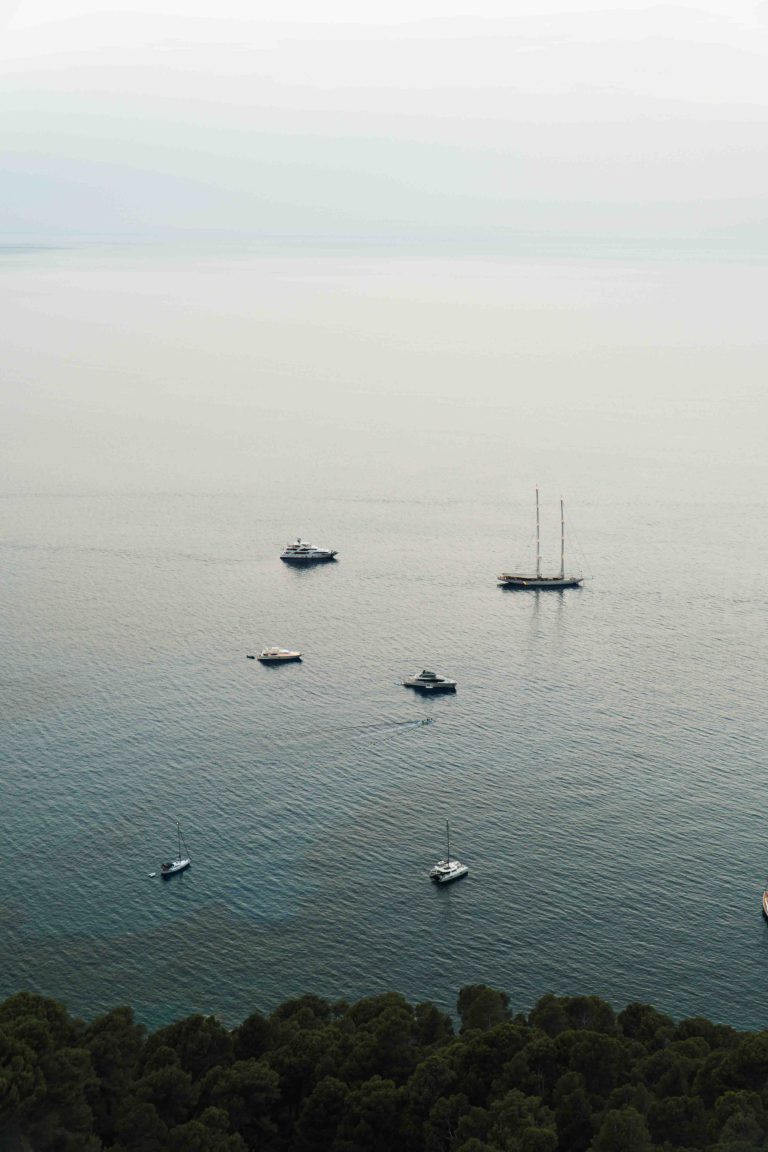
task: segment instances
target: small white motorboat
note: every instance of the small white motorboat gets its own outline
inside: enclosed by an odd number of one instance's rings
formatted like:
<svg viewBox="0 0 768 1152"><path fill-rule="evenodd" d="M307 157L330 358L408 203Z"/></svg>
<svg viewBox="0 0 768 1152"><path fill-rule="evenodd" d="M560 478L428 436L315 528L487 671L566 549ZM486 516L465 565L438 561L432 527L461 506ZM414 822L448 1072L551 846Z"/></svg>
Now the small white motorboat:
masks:
<svg viewBox="0 0 768 1152"><path fill-rule="evenodd" d="M286 546L280 556L281 560L287 563L301 565L333 561L337 555L337 551L314 546L298 538L296 542Z"/></svg>
<svg viewBox="0 0 768 1152"><path fill-rule="evenodd" d="M762 898L762 909L765 916L768 920L768 888L767 886L763 893Z"/></svg>
<svg viewBox="0 0 768 1152"><path fill-rule="evenodd" d="M186 844L184 844L184 853L182 853L182 836L180 830L180 825L177 821L178 843L178 852L177 856L174 860L162 863L160 869L160 873L161 877L166 878L170 876L183 871L190 867L191 861Z"/></svg>
<svg viewBox="0 0 768 1152"><path fill-rule="evenodd" d="M268 664L302 661L302 653L299 651L276 647L264 648L257 658L261 663Z"/></svg>
<svg viewBox="0 0 768 1152"><path fill-rule="evenodd" d="M459 861L451 858L450 849L450 834L448 821L446 823L447 845L446 857L438 862L430 869L429 876L435 883L442 884L448 883L468 875L469 870L467 866Z"/></svg>
<svg viewBox="0 0 768 1152"><path fill-rule="evenodd" d="M438 675L433 671L423 670L418 674L403 681L403 685L426 693L443 692L456 692L456 681Z"/></svg>

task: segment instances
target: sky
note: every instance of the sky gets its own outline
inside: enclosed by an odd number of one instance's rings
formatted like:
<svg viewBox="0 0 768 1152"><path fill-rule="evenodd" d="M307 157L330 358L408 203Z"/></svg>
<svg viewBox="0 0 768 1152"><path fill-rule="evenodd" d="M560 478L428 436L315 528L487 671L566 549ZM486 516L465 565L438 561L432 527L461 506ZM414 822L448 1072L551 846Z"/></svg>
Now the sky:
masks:
<svg viewBox="0 0 768 1152"><path fill-rule="evenodd" d="M767 246L768 0L687 0L669 5L642 0L518 0L513 7L500 0L389 0L386 5L288 0L278 7L238 0L0 0L0 237L6 240L199 232L330 237L511 236L703 237L739 247Z"/></svg>

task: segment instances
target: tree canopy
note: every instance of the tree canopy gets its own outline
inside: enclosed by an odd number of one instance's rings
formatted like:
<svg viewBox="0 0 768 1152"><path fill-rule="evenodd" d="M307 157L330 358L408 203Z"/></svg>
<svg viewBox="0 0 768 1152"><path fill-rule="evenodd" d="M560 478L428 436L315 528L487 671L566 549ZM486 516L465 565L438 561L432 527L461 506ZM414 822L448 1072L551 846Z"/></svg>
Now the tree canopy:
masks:
<svg viewBox="0 0 768 1152"><path fill-rule="evenodd" d="M287 1001L268 1016L256 1011L231 1031L212 1016L195 1015L148 1034L128 1007L118 1007L88 1024L71 1016L60 1002L23 992L0 1003L0 1152L402 1152L768 1152L768 1032L744 1033L700 1018L678 1022L645 1004L631 1004L618 1013L596 996L543 997L528 1014L512 1014L507 993L481 985L462 988L457 1003L458 1032L451 1017L429 1002L415 1005L393 992L347 1004L309 995Z"/></svg>

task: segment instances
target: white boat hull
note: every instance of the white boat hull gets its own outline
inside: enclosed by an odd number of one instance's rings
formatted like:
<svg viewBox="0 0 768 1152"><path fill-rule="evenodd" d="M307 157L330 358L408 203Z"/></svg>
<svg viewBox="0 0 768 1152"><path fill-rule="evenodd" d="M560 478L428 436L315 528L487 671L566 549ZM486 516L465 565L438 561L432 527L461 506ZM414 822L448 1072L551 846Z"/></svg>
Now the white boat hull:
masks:
<svg viewBox="0 0 768 1152"><path fill-rule="evenodd" d="M451 861L449 865L441 863L435 866L430 872L430 877L436 884L447 884L464 877L468 874L469 870L467 866L457 861Z"/></svg>
<svg viewBox="0 0 768 1152"><path fill-rule="evenodd" d="M167 864L162 865L160 873L163 878L182 872L191 866L191 858L184 858L175 860Z"/></svg>

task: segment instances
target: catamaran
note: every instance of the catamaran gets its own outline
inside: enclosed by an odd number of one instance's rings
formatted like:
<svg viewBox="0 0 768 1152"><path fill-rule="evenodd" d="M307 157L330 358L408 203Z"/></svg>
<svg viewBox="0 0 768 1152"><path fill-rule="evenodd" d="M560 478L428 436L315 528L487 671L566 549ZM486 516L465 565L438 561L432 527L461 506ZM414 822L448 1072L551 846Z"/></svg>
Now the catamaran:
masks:
<svg viewBox="0 0 768 1152"><path fill-rule="evenodd" d="M449 823L446 821L447 850L445 859L438 861L429 872L429 876L435 883L442 884L456 880L467 875L469 870L466 865L450 857L450 834Z"/></svg>
<svg viewBox="0 0 768 1152"><path fill-rule="evenodd" d="M562 497L560 501L561 523L561 561L559 574L547 576L541 574L539 490L537 486L536 491L536 574L502 573L497 578L500 587L533 590L557 590L580 587L583 582L583 577L565 574L565 551L564 506Z"/></svg>

